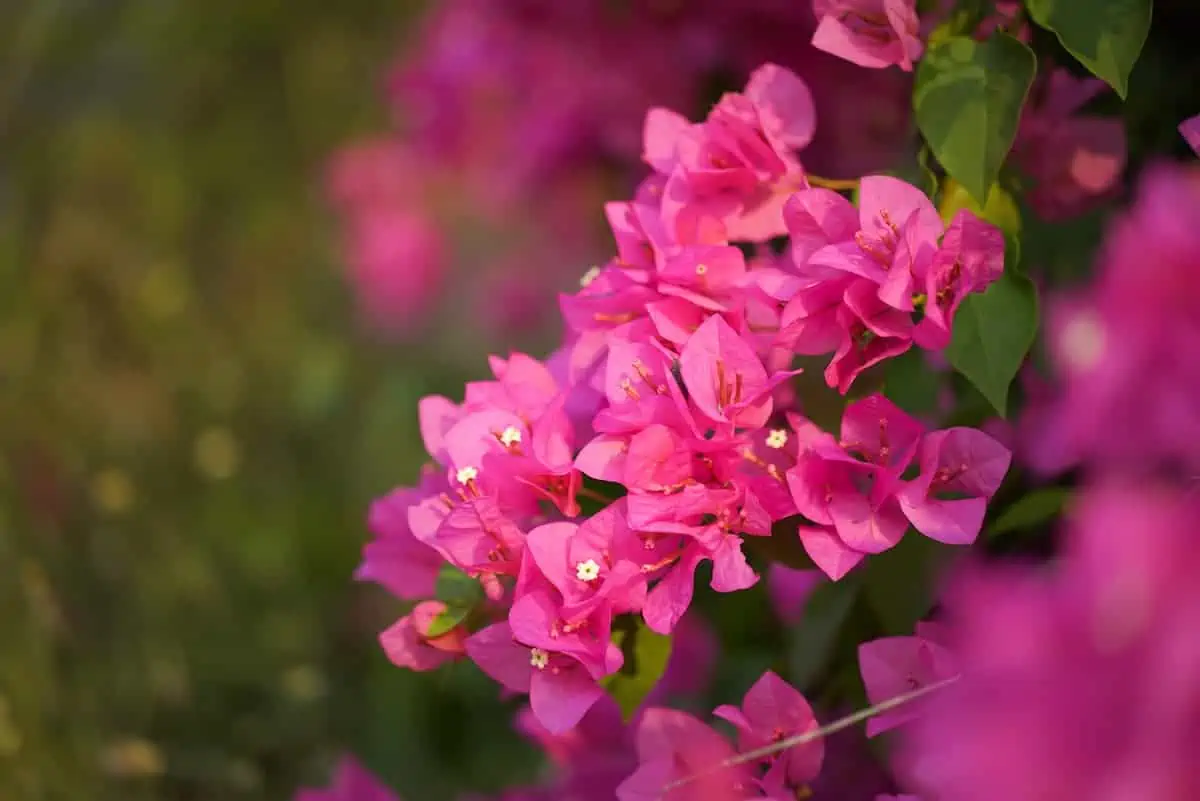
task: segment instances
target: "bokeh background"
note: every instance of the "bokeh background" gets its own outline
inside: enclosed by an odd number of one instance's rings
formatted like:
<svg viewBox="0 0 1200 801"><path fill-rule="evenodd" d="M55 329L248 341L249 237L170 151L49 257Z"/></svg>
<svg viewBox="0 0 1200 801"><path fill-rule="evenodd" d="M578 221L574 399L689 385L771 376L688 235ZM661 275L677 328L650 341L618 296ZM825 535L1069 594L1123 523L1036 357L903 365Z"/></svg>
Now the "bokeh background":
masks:
<svg viewBox="0 0 1200 801"><path fill-rule="evenodd" d="M499 788L538 769L535 751L510 731L512 707L468 664L418 676L390 666L374 639L401 611L380 589L350 582L364 537L366 504L392 487L414 480L423 459L415 412L417 399L433 391L459 397L463 379L484 371L484 353L519 346L539 355L553 345L552 330L478 331L469 313L398 339L365 324L346 273L325 182L330 154L393 123L382 92L384 68L402 48L415 46L423 4L402 0L3 0L0 14L0 799L285 799L297 785L323 783L336 757L350 749L412 801ZM1189 42L1166 36L1139 67L1125 116L1133 154L1180 149L1169 128L1140 121L1191 114L1189 85L1171 65L1186 64ZM746 593L721 605L727 620L760 622L726 630L715 697L731 696L770 663L775 628L763 595ZM897 130L894 110L860 99L848 127L877 137ZM562 275L541 275L546 292L568 286L588 265L568 259ZM1075 270L1048 236L1038 252L1054 269ZM597 197L626 195L633 179L619 172ZM803 47L804 35L784 30L772 47ZM1093 242L1101 225L1092 215L1073 234Z"/></svg>
<svg viewBox="0 0 1200 801"><path fill-rule="evenodd" d="M450 671L418 682L386 663L374 635L398 610L376 588L351 585L368 499L416 475L421 455L413 405L422 394L462 382L451 365L432 369L419 348L383 344L358 325L338 260L319 177L328 154L347 137L385 124L376 85L417 6L403 0L162 2L157 0L17 0L0 3L0 493L0 799L285 798L299 782L323 782L330 762L344 747L358 750L384 773L434 798L452 763L487 786L508 763L495 755L510 738L490 687ZM489 735L500 743L478 760L461 743Z"/></svg>

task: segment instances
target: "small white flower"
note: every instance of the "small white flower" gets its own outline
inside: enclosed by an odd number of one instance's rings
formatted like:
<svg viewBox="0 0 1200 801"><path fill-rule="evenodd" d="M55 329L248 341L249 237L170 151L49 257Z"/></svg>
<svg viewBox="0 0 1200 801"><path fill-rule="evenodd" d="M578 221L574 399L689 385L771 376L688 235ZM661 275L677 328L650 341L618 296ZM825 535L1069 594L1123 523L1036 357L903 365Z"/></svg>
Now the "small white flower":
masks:
<svg viewBox="0 0 1200 801"><path fill-rule="evenodd" d="M510 425L502 431L499 440L502 445L509 447L522 441L522 435L520 430L515 426Z"/></svg>
<svg viewBox="0 0 1200 801"><path fill-rule="evenodd" d="M466 466L457 470L456 475L456 480L461 484L466 484L478 477L478 469L472 466Z"/></svg>
<svg viewBox="0 0 1200 801"><path fill-rule="evenodd" d="M788 432L784 429L772 429L769 433L766 439L765 444L770 448L775 449L779 449L785 446L789 438Z"/></svg>
<svg viewBox="0 0 1200 801"><path fill-rule="evenodd" d="M530 651L530 664L535 668L539 670L543 670L548 666L549 660L549 653L543 649L534 647Z"/></svg>
<svg viewBox="0 0 1200 801"><path fill-rule="evenodd" d="M577 579L587 582L593 581L599 577L600 568L596 561L588 559L580 562L576 566L576 573Z"/></svg>

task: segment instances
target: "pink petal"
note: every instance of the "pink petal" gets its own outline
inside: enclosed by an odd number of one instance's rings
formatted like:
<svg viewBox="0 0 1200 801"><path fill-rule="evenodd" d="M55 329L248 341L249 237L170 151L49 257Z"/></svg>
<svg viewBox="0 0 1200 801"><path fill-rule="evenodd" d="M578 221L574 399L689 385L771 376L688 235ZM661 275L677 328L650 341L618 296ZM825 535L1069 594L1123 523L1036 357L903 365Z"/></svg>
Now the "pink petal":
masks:
<svg viewBox="0 0 1200 801"><path fill-rule="evenodd" d="M594 704L604 695L603 691L587 673L580 669L565 669L555 673L548 669L533 670L530 682L530 703L534 714L542 725L553 734L560 734L574 727Z"/></svg>
<svg viewBox="0 0 1200 801"><path fill-rule="evenodd" d="M510 690L517 692L529 692L531 675L530 649L517 644L513 639L512 630L508 623L497 623L478 631L465 641L467 655L489 676Z"/></svg>
<svg viewBox="0 0 1200 801"><path fill-rule="evenodd" d="M691 124L685 117L673 111L663 108L652 108L646 115L643 134L643 160L659 173L670 174L676 162L676 145L681 135Z"/></svg>
<svg viewBox="0 0 1200 801"><path fill-rule="evenodd" d="M774 64L764 64L752 73L746 86L745 94L756 107L762 127L768 136L786 147L797 149L805 147L812 140L816 124L816 113L812 95L806 83L794 73L787 69Z"/></svg>
<svg viewBox="0 0 1200 801"><path fill-rule="evenodd" d="M1183 121L1179 126L1179 132L1196 153L1200 157L1200 114Z"/></svg>
<svg viewBox="0 0 1200 801"><path fill-rule="evenodd" d="M832 580L837 581L845 575L864 558L865 554L854 550L843 543L830 528L816 527L800 525L798 532L801 542L813 562Z"/></svg>

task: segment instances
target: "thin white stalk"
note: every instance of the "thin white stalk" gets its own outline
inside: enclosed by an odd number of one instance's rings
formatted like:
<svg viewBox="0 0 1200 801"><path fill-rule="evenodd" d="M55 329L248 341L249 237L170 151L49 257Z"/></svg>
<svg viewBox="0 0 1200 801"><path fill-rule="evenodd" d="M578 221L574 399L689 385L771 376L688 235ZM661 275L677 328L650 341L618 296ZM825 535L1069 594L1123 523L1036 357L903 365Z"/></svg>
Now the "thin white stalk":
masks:
<svg viewBox="0 0 1200 801"><path fill-rule="evenodd" d="M663 787L664 793L709 775L743 764L756 761L804 744L820 739L850 727L877 715L890 711L941 689L957 681L959 677L954 676L889 699L856 712L823 726L738 755L722 762L711 769L677 779Z"/></svg>

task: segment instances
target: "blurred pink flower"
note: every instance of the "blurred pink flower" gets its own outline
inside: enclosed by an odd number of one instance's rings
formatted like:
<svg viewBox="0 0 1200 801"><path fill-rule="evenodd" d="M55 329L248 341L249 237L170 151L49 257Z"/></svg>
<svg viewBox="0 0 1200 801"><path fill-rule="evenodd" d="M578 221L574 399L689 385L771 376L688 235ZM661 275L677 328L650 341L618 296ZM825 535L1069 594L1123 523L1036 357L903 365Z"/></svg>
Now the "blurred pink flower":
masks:
<svg viewBox="0 0 1200 801"><path fill-rule="evenodd" d="M1027 196L1031 206L1045 219L1056 220L1082 214L1114 196L1126 163L1126 140L1122 119L1079 113L1083 106L1107 88L1103 81L1093 78L1077 78L1061 68L1053 69L1036 86L1022 115L1013 151L1014 160L1035 182Z"/></svg>
<svg viewBox="0 0 1200 801"><path fill-rule="evenodd" d="M1192 801L1200 784L1200 767L1194 748L1200 736L1200 586L1194 579L1200 568L1195 526L1200 510L1196 499L1161 487L1101 484L1082 493L1069 524L1064 555L1048 570L1031 567L980 568L959 578L945 598L948 644L960 661L962 679L930 696L922 714L906 728L900 762L910 781L939 801L1047 801L1152 798L1164 801Z"/></svg>
<svg viewBox="0 0 1200 801"><path fill-rule="evenodd" d="M862 67L881 68L896 65L907 71L912 71L914 61L920 58L924 47L920 35L920 27L914 0L813 0L813 10L819 21L811 42L817 49L834 54Z"/></svg>
<svg viewBox="0 0 1200 801"><path fill-rule="evenodd" d="M371 774L353 756L344 756L339 763L331 785L324 789L300 789L293 797L293 801L400 801L399 796Z"/></svg>
<svg viewBox="0 0 1200 801"><path fill-rule="evenodd" d="M1179 126L1180 133L1184 138L1196 154L1200 156L1200 115L1196 115L1181 122Z"/></svg>

